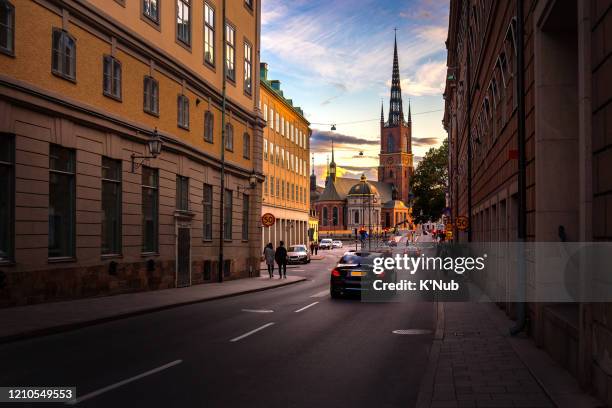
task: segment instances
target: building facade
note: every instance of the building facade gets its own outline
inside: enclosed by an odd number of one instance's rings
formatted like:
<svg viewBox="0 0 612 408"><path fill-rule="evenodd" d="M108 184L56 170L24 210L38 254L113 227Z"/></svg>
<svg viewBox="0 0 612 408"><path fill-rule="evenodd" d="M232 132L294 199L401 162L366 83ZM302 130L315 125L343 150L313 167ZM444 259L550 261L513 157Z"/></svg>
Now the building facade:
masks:
<svg viewBox="0 0 612 408"><path fill-rule="evenodd" d="M612 241L612 175L610 163L612 140L610 134L612 102L612 46L605 29L612 24L611 2L585 1L520 0L508 2L494 1L451 0L448 41L448 70L445 94L446 106L444 122L449 137L450 173L449 200L453 220L462 215L469 218L469 229L464 232L454 231L454 235L460 242L572 242ZM529 303L524 310L519 303L502 302L501 306L519 322L526 322L535 342L579 379L580 383L611 405L612 373L609 357L612 344L611 310L609 303L576 303L554 304ZM528 292L539 279L536 261L527 258ZM518 270L512 269L507 272L515 277Z"/></svg>
<svg viewBox="0 0 612 408"><path fill-rule="evenodd" d="M2 171L0 199L0 305L4 306L171 287L259 275L260 233L263 122L258 103L260 1L123 0L119 1L1 0L0 5L0 145Z"/></svg>
<svg viewBox="0 0 612 408"><path fill-rule="evenodd" d="M287 246L297 244L307 244L309 240L308 232L309 226L310 195L309 180L309 153L310 125L303 115L301 108L294 106L293 101L285 97L278 80L268 79L268 65L262 62L260 73L261 90L260 105L266 124L263 142L263 171L266 177L263 187L263 202L261 214L272 214L276 222L271 226L264 226L261 232L263 246L271 242L276 248L282 240Z"/></svg>
<svg viewBox="0 0 612 408"><path fill-rule="evenodd" d="M353 234L357 230L365 230L372 234L380 234L389 229L407 229L411 228L410 199L410 180L413 170L413 159L411 142L412 132L412 124L410 106L408 112L408 122L404 118L400 78L397 42L395 38L388 121L385 122L383 109L381 106L380 135L380 148L378 172L378 181L368 181L365 176L357 179L336 176L337 171L333 143L327 178L323 192L317 192L317 198L314 202L315 211L319 216L319 230L322 234L331 235L338 234L342 235ZM316 178L313 172L310 186L311 192L316 191Z"/></svg>

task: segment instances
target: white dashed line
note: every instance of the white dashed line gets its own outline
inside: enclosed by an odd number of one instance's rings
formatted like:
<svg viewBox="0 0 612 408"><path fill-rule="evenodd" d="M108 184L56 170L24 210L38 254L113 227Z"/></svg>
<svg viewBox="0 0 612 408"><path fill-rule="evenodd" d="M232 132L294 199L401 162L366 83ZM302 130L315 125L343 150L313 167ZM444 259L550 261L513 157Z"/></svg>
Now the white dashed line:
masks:
<svg viewBox="0 0 612 408"><path fill-rule="evenodd" d="M317 301L295 311L295 313L298 313L303 311L319 303L318 301Z"/></svg>
<svg viewBox="0 0 612 408"><path fill-rule="evenodd" d="M324 297L329 294L329 289L327 289L320 292L314 294L309 297L313 298L319 298Z"/></svg>
<svg viewBox="0 0 612 408"><path fill-rule="evenodd" d="M182 363L182 360L176 360L172 362L161 366L138 375L113 384L84 395L74 400L68 402L65 404L71 405L75 405L83 401L93 398L109 391L115 389L132 382L140 379L147 376L157 373L161 371Z"/></svg>
<svg viewBox="0 0 612 408"><path fill-rule="evenodd" d="M258 328L244 334L235 338L231 339L230 342L236 342L245 338L262 330L275 324L276 323L270 322L272 323L268 323Z"/></svg>
<svg viewBox="0 0 612 408"><path fill-rule="evenodd" d="M273 313L273 310L261 309L242 309L243 312L256 313Z"/></svg>

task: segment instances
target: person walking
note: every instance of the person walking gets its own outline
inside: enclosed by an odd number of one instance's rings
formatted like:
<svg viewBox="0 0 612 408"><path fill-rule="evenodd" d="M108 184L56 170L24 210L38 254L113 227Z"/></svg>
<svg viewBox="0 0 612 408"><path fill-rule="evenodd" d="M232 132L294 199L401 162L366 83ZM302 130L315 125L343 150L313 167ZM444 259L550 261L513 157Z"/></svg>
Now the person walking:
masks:
<svg viewBox="0 0 612 408"><path fill-rule="evenodd" d="M284 246L284 242L280 241L279 247L277 247L275 254L275 259L278 265L279 271L279 279L286 278L287 256L287 251Z"/></svg>
<svg viewBox="0 0 612 408"><path fill-rule="evenodd" d="M310 245L310 249L311 255L314 255L314 250L315 246L314 241L311 241Z"/></svg>
<svg viewBox="0 0 612 408"><path fill-rule="evenodd" d="M319 248L319 244L317 239L314 243L314 251L315 255L317 255Z"/></svg>
<svg viewBox="0 0 612 408"><path fill-rule="evenodd" d="M272 243L268 243L265 248L263 253L268 270L270 279L272 279L274 271L275 253Z"/></svg>

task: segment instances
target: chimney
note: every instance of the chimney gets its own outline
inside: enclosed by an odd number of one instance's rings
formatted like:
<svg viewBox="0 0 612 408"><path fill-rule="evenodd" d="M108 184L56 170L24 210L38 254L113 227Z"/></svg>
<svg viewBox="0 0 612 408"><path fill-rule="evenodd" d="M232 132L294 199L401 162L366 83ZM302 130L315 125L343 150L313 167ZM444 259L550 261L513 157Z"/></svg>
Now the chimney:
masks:
<svg viewBox="0 0 612 408"><path fill-rule="evenodd" d="M260 79L265 80L267 80L268 72L268 64L264 62L261 62L260 65Z"/></svg>
<svg viewBox="0 0 612 408"><path fill-rule="evenodd" d="M271 80L270 83L272 88L277 91L280 91L280 81L278 80Z"/></svg>

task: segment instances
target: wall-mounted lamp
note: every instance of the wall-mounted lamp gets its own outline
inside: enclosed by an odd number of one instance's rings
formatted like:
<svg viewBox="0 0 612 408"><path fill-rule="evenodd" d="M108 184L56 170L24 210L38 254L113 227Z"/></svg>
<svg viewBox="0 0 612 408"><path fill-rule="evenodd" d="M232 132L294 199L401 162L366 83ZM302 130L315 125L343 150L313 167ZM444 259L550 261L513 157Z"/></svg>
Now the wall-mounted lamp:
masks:
<svg viewBox="0 0 612 408"><path fill-rule="evenodd" d="M145 160L155 158L161 154L163 142L160 137L158 133L157 128L155 128L151 138L147 141L147 148L151 156L144 155L144 156L137 155L133 153L131 155L131 162L132 168L131 170L133 174L136 169L142 166ZM142 159L140 163L136 163L134 159Z"/></svg>
<svg viewBox="0 0 612 408"><path fill-rule="evenodd" d="M255 170L253 170L250 175L249 178L249 187L241 186L242 185L237 185L237 191L239 194L242 189L244 191L254 189L257 185L258 179L256 173L255 175Z"/></svg>

